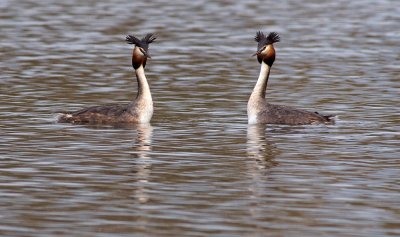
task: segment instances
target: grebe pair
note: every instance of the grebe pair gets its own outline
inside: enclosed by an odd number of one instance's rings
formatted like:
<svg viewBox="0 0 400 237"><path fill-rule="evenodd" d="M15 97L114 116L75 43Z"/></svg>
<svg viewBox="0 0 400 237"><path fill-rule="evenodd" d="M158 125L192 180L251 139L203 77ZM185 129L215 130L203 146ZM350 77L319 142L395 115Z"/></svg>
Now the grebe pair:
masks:
<svg viewBox="0 0 400 237"><path fill-rule="evenodd" d="M127 43L135 45L132 55L132 65L135 70L138 86L138 90L136 98L128 104L124 105L118 105L96 106L87 108L70 113L64 113L59 117L58 122L101 124L104 123L133 123L142 124L149 123L153 114L153 103L150 89L144 71L147 58L151 58L148 51L149 44L153 42L156 38L153 34L148 34L140 40L134 36L128 35L126 38ZM273 44L280 41L280 37L276 32L272 32L266 37L260 30L256 35L255 39L258 43L258 51L252 56L256 56L261 66L259 77L252 93L249 99L247 109L249 124L280 124L295 125L316 124L333 123L332 115L325 116L318 113L301 110L286 106L276 105L266 103L265 94L270 71L275 59L275 51Z"/></svg>

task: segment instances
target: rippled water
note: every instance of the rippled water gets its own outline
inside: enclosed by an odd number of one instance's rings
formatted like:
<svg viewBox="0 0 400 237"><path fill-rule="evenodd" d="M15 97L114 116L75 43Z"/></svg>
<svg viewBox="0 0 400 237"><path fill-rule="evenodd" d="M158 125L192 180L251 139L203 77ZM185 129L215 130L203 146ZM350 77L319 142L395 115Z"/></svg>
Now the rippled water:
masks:
<svg viewBox="0 0 400 237"><path fill-rule="evenodd" d="M123 1L4 1L0 2L1 55L0 132L0 235L5 236L382 236L400 236L400 136L399 81L400 4L396 1L286 1L280 2L248 1ZM159 39L149 47L152 57L146 68L155 103L155 112L151 125L118 127L57 124L54 118L57 111L77 109L86 106L128 101L135 96L136 84L130 62L131 46L124 42L125 34L143 35L148 32L156 32ZM277 56L269 82L268 97L272 102L338 114L337 124L328 126L247 126L246 107L248 97L258 75L259 65L250 55L257 49L253 38L257 30L280 32L282 42L276 44Z"/></svg>

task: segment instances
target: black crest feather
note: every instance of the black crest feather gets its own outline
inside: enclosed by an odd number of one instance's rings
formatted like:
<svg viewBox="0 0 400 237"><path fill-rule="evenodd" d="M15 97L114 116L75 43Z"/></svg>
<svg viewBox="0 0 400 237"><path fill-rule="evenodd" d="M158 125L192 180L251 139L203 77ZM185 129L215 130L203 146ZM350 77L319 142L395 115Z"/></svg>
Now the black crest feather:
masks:
<svg viewBox="0 0 400 237"><path fill-rule="evenodd" d="M256 34L255 39L256 42L258 42L258 49L262 49L261 48L266 45L275 43L280 41L280 37L278 33L274 32L270 32L268 36L266 37L264 33L260 31L259 30Z"/></svg>
<svg viewBox="0 0 400 237"><path fill-rule="evenodd" d="M146 36L142 38L142 41L146 42L148 44L152 43L156 38L154 35L155 34L149 33L147 34L146 35Z"/></svg>
<svg viewBox="0 0 400 237"><path fill-rule="evenodd" d="M147 52L149 44L153 42L156 38L153 33L148 33L147 35L140 40L136 37L132 35L130 35L126 36L126 40L128 44L133 44L146 50Z"/></svg>

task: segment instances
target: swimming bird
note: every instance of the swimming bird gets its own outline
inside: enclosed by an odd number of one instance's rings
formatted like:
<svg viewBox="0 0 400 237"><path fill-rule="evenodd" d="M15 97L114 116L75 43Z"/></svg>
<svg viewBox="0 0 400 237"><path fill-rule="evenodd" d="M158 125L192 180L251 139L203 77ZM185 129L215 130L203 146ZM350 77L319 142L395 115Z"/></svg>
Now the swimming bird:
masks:
<svg viewBox="0 0 400 237"><path fill-rule="evenodd" d="M258 44L257 52L252 56L257 56L258 61L261 65L261 68L257 82L250 96L247 107L248 120L248 124L280 124L295 125L318 124L330 124L334 122L333 115L323 115L317 112L312 112L287 106L280 105L276 105L268 103L265 97L266 93L267 84L271 68L275 60L276 53L273 44L280 41L280 37L276 32L272 32L266 37L263 32L259 31L256 34L255 40Z"/></svg>
<svg viewBox="0 0 400 237"><path fill-rule="evenodd" d="M64 113L58 118L58 122L71 123L76 123L80 124L84 123L95 124L120 123L138 123L142 124L149 123L153 114L153 104L152 97L149 85L145 75L144 69L146 65L147 58L151 58L149 54L149 44L153 42L156 38L153 34L150 33L141 39L139 39L132 35L126 36L126 43L134 45L132 56L132 65L135 71L138 87L136 98L128 104L116 104L101 106L96 106L82 109L75 112L68 113Z"/></svg>

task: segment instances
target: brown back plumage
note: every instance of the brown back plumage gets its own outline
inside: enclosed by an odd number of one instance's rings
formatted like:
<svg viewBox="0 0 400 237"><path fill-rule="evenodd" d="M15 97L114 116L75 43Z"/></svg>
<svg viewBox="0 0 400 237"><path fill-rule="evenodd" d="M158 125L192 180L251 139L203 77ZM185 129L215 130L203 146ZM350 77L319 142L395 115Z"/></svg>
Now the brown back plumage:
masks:
<svg viewBox="0 0 400 237"><path fill-rule="evenodd" d="M316 112L306 111L308 110L297 109L289 106L277 105L267 103L264 111L259 116L263 123L274 124L300 125L315 124L334 124L334 118L333 120L334 115L323 115Z"/></svg>

